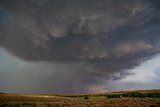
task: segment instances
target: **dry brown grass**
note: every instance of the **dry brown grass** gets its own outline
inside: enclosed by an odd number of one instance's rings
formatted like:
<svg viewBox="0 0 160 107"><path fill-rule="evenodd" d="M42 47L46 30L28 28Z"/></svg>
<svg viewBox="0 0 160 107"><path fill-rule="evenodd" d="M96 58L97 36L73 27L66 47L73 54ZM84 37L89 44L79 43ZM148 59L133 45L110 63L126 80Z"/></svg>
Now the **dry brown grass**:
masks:
<svg viewBox="0 0 160 107"><path fill-rule="evenodd" d="M105 94L92 94L88 95L89 97L88 101L83 98L83 95L74 95L74 98L73 95L24 95L6 94L0 94L0 107L2 106L3 107L160 107L160 98L113 98L109 99L102 95L107 95ZM145 93L148 92L155 92L155 90L146 91L146 90L144 91L140 91ZM160 90L156 90L156 92L160 92ZM118 92L121 93L125 93L123 92ZM118 93L117 91L116 93Z"/></svg>

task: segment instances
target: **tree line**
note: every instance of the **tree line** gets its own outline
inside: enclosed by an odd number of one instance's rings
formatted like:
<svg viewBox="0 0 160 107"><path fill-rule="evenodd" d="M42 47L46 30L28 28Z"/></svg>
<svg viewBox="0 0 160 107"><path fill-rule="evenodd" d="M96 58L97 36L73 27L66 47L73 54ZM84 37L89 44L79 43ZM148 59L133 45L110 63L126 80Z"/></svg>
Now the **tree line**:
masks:
<svg viewBox="0 0 160 107"><path fill-rule="evenodd" d="M108 98L118 98L127 97L140 98L160 98L160 92L154 92L148 93L134 92L130 92L121 94L116 94L102 95L96 95L99 96L106 96ZM83 97L85 100L89 99L89 96L88 95L84 95Z"/></svg>
<svg viewBox="0 0 160 107"><path fill-rule="evenodd" d="M147 93L135 92L127 92L129 93L118 94L114 94L106 95L107 98L115 98L128 97L142 98L148 98L146 97L151 98L156 98L160 97L160 93L158 92Z"/></svg>

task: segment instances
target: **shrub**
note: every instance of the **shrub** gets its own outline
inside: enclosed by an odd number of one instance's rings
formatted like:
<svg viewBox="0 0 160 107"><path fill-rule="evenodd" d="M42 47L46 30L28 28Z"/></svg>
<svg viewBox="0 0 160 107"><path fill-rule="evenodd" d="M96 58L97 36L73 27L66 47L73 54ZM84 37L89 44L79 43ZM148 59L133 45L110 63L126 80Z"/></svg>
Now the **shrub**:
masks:
<svg viewBox="0 0 160 107"><path fill-rule="evenodd" d="M156 98L160 97L160 93L156 92L152 93L148 93L144 94L139 92L132 92L128 93L123 93L122 96L125 97L130 97L143 98L148 97L152 98Z"/></svg>
<svg viewBox="0 0 160 107"><path fill-rule="evenodd" d="M137 97L141 98L145 98L147 96L145 94L138 92L131 92L127 93L123 93L122 96L125 97L136 97L137 99Z"/></svg>
<svg viewBox="0 0 160 107"><path fill-rule="evenodd" d="M160 93L156 92L152 93L147 93L146 95L147 97L156 98L160 97Z"/></svg>
<svg viewBox="0 0 160 107"><path fill-rule="evenodd" d="M85 100L89 99L89 96L85 95L84 98Z"/></svg>
<svg viewBox="0 0 160 107"><path fill-rule="evenodd" d="M121 94L114 94L110 95L106 95L107 98L120 98L121 96Z"/></svg>

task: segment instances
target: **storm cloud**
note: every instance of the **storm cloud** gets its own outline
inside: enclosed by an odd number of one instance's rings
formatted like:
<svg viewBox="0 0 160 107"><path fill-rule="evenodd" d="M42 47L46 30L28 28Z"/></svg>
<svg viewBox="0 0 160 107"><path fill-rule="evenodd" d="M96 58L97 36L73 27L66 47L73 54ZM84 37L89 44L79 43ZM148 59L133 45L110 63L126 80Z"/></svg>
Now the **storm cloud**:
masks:
<svg viewBox="0 0 160 107"><path fill-rule="evenodd" d="M57 85L53 85L53 87L59 87L65 91L65 90L72 91L76 90L75 86L83 86L78 88L83 91L89 85L97 84L101 81L106 80L117 80L129 74L122 72L125 70L134 68L160 52L160 4L159 0L0 0L0 46L4 48L12 55L25 61L29 61L37 63L42 62L47 62L48 64L57 63L63 64L62 68L67 65L69 69L64 70L60 69L56 71L56 75L50 75L50 81L56 81L58 80ZM46 87L52 86L51 82ZM121 75L117 77L115 74L117 73ZM45 74L45 70L41 74Z"/></svg>

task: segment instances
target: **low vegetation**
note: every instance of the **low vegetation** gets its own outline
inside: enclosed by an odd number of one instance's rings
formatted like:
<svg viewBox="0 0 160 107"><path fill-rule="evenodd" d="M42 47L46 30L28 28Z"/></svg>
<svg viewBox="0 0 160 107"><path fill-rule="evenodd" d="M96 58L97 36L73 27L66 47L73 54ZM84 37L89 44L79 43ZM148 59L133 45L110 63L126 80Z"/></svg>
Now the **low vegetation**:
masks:
<svg viewBox="0 0 160 107"><path fill-rule="evenodd" d="M118 107L160 107L160 90L154 90L156 91L150 90L152 91L140 91L124 92L120 92L101 94L90 94L86 95L82 94L78 95L24 95L6 94L0 94L0 107L24 107L22 106L29 107L72 107L113 107L111 106Z"/></svg>
<svg viewBox="0 0 160 107"><path fill-rule="evenodd" d="M87 100L89 99L89 96L85 95L84 94L84 99Z"/></svg>
<svg viewBox="0 0 160 107"><path fill-rule="evenodd" d="M121 96L121 94L114 94L110 95L106 95L107 98L120 98Z"/></svg>
<svg viewBox="0 0 160 107"><path fill-rule="evenodd" d="M140 98L160 98L160 92L144 93L138 92L127 92L129 93L117 94L106 95L107 98L114 98L127 97Z"/></svg>

